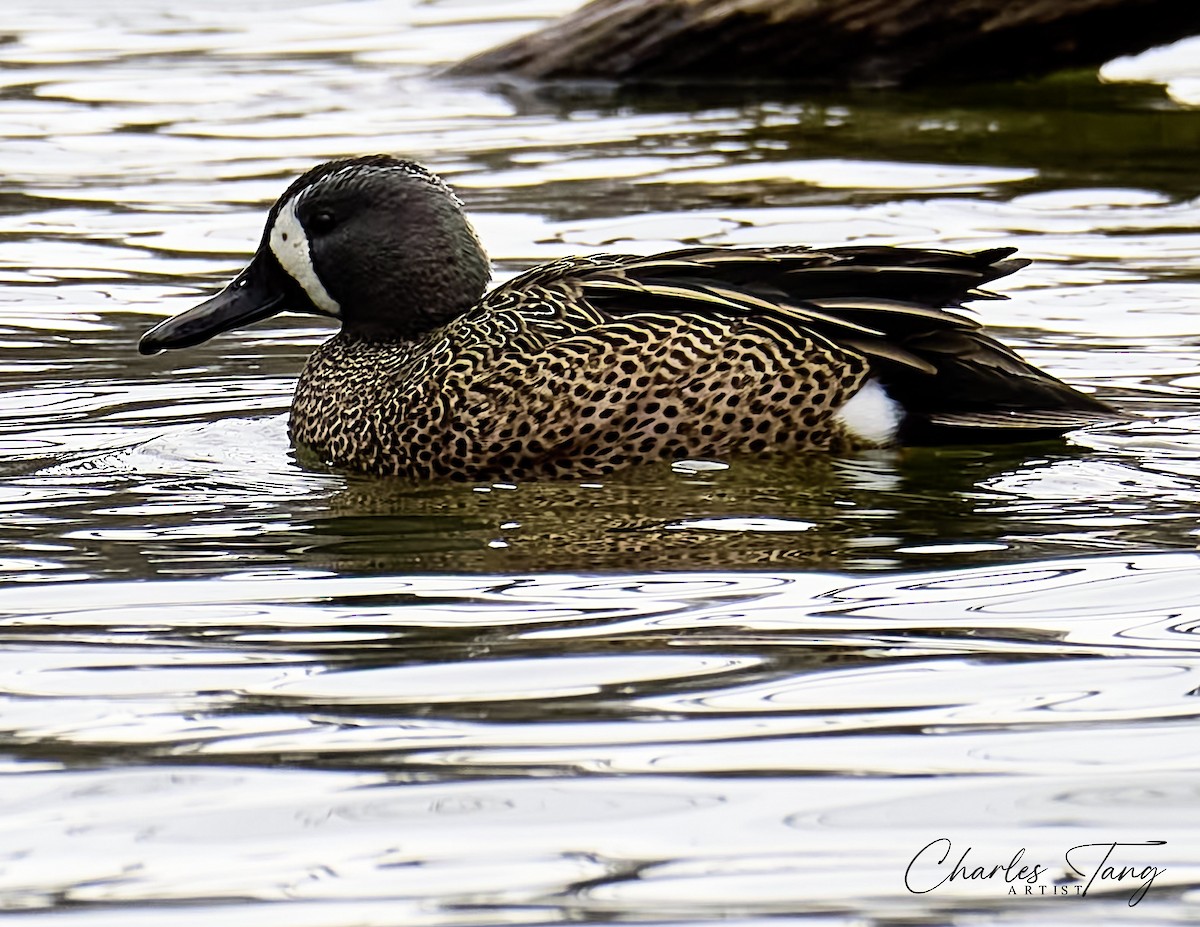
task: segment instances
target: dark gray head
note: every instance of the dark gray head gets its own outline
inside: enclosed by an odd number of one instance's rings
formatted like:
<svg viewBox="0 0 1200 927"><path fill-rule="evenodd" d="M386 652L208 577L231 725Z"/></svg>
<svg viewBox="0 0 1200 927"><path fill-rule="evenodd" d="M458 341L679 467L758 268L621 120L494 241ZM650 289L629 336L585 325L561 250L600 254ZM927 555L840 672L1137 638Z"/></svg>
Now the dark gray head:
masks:
<svg viewBox="0 0 1200 927"><path fill-rule="evenodd" d="M442 325L474 306L483 293L490 275L487 257L453 192L435 175L413 162L378 155L321 164L295 181L271 208L257 253L247 267L220 294L145 333L138 347L144 353L195 345L219 333L287 310L340 318L345 333L375 340L408 340Z"/></svg>

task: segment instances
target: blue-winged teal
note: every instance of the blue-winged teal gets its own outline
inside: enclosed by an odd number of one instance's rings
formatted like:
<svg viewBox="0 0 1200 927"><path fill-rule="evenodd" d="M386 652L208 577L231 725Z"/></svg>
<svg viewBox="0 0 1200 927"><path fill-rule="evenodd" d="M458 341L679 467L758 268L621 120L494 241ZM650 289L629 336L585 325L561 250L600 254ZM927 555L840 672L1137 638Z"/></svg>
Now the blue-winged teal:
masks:
<svg viewBox="0 0 1200 927"><path fill-rule="evenodd" d="M1116 417L1111 408L1028 364L955 310L966 300L991 296L977 288L1025 265L1004 248L973 253L881 247L690 248L651 256L609 255L569 258L535 268L483 295L490 276L488 260L456 197L438 177L413 162L375 156L322 164L296 180L270 210L261 244L250 264L218 295L145 333L139 346L143 354L195 345L221 332L288 310L335 317L342 329L313 353L299 378L289 423L292 440L334 466L372 473L467 479L600 474L648 460L920 443L1013 440L1045 436Z"/></svg>

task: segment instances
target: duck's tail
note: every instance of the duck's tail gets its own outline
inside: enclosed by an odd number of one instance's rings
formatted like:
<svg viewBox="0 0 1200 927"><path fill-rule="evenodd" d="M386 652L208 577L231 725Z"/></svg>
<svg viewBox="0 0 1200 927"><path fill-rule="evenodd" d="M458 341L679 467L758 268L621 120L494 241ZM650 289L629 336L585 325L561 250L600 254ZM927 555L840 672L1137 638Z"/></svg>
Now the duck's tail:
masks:
<svg viewBox="0 0 1200 927"><path fill-rule="evenodd" d="M583 280L588 297L614 315L675 304L678 311L745 316L771 322L784 338L791 331L864 356L870 362L873 385L859 404L875 432L888 424L893 402L898 408L893 438L905 443L942 443L1021 440L1053 435L1091 424L1125 419L1115 409L1037 368L982 331L980 323L962 311L964 302L1004 298L980 288L1027 265L1029 261L1011 258L1014 248L997 248L974 253L890 247L843 247L822 249L788 246L762 249L688 249L645 258L621 257L617 266Z"/></svg>
<svg viewBox="0 0 1200 927"><path fill-rule="evenodd" d="M1026 266L1029 261L1009 258L1014 249L1000 248L971 254L950 255L942 252L910 252L900 249L845 249L850 261L870 261L874 272L893 276L913 267L906 257L932 274L959 275L964 285L956 292L916 294L918 304L922 297L940 297L950 319L932 319L918 311L909 313L893 308L886 312L852 311L853 320L881 331L883 337L860 340L854 346L869 356L879 385L902 410L897 439L906 444L935 444L1022 440L1053 436L1093 424L1128 420L1111 406L1067 384L1031 364L980 329L978 322L957 312L970 299L1003 299L978 287Z"/></svg>

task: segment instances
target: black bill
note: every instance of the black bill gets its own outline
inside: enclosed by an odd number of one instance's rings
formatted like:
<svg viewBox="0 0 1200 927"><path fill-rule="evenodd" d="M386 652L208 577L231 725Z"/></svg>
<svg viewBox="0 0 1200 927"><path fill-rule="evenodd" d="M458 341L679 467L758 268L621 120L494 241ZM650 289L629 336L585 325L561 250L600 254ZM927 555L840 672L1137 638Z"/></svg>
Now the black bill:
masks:
<svg viewBox="0 0 1200 927"><path fill-rule="evenodd" d="M274 259L260 252L241 273L214 297L174 317L160 323L141 336L138 347L140 354L149 355L165 350L186 348L200 344L221 333L262 320L290 308L305 309L302 303L295 307L284 304L290 292L286 276L275 264Z"/></svg>

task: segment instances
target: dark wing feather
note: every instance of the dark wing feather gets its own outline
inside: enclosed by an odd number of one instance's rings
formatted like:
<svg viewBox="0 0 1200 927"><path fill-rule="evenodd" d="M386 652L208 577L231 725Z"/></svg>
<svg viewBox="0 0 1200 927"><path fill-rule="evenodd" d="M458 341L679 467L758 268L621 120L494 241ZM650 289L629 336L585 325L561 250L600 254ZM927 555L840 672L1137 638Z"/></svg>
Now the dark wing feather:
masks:
<svg viewBox="0 0 1200 927"><path fill-rule="evenodd" d="M1111 407L1076 390L1030 364L980 330L980 323L959 311L967 300L1001 298L980 288L1027 265L1029 261L1009 258L1014 249L998 248L975 253L887 247L843 247L820 250L787 246L762 249L688 248L647 257L608 255L557 262L555 274L572 279L590 305L611 318L630 317L643 313L746 317L772 322L776 330L797 331L868 358L875 373L907 411L905 441L939 442L977 438L983 431L1022 436L1060 432L1086 424L1120 418Z"/></svg>

